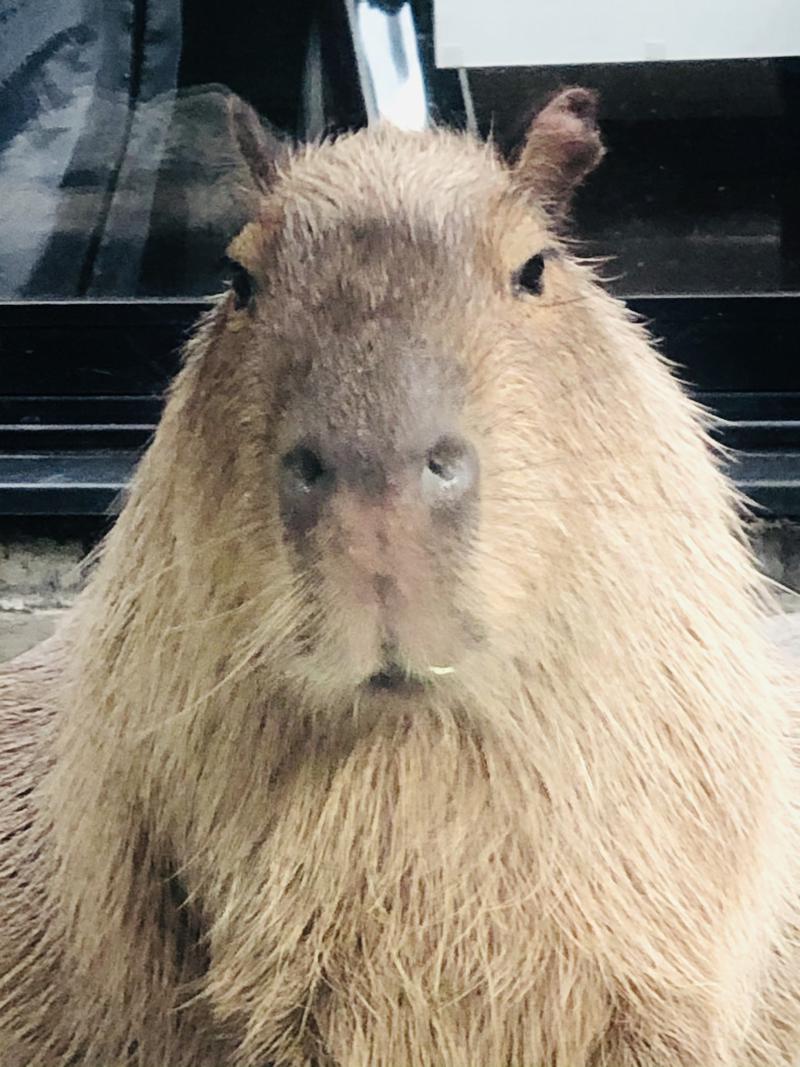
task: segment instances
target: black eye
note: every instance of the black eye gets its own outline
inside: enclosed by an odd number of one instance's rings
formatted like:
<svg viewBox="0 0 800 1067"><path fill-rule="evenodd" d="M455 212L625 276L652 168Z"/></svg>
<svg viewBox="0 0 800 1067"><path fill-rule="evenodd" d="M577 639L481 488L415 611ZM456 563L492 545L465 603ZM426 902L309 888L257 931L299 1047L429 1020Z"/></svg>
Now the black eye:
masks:
<svg viewBox="0 0 800 1067"><path fill-rule="evenodd" d="M238 311L249 305L253 294L253 279L249 272L240 264L233 260L227 260L230 279L230 285L235 297L234 306Z"/></svg>
<svg viewBox="0 0 800 1067"><path fill-rule="evenodd" d="M535 295L541 293L542 285L542 279L545 263L544 253L538 253L530 258L514 275L514 286L517 292L524 292Z"/></svg>

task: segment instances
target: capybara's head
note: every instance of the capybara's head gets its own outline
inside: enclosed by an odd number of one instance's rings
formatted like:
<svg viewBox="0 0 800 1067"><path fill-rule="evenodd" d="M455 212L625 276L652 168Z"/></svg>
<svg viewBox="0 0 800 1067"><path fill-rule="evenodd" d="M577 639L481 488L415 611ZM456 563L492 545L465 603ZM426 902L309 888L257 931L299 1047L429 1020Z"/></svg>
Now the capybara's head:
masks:
<svg viewBox="0 0 800 1067"><path fill-rule="evenodd" d="M219 546L216 563L204 548L211 579L219 591L239 573L241 597L258 604L248 648L313 700L346 703L418 701L424 694L477 692L524 653L530 659L530 620L552 604L552 587L569 599L576 567L590 580L591 550L578 565L576 541L591 549L596 513L621 504L667 377L624 311L602 288L562 235L562 216L576 184L603 156L589 90L568 89L552 99L533 121L526 141L512 163L501 160L492 148L462 135L437 130L415 134L381 126L299 151L274 167L264 161L260 213L230 245L233 280L191 352L180 407L196 468L195 535ZM229 537L240 531L247 558L238 558ZM639 471L652 484L646 439ZM654 376L648 398L641 374Z"/></svg>

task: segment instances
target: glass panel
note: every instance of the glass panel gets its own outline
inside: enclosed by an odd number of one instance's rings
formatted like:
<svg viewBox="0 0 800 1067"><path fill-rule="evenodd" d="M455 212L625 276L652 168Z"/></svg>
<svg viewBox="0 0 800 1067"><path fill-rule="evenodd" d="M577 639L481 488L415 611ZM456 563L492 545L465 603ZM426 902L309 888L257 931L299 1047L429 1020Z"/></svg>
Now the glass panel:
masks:
<svg viewBox="0 0 800 1067"><path fill-rule="evenodd" d="M800 60L790 57L690 61L614 63L437 69L430 82L439 113L446 120L466 125L471 115L484 137L491 132L501 149L510 154L521 141L535 105L560 86L578 84L598 89L601 99L600 122L610 152L575 200L574 227L586 255L612 256L603 273L612 279L612 287L623 294L722 293L797 291L800 285ZM448 39L436 41L440 62L451 64L481 43L474 26L465 28L459 45L457 18L467 18L481 1L434 0L448 14ZM430 4L418 4L419 21L431 65L435 62ZM800 29L800 10L793 0L770 0ZM617 21L606 19L608 41L595 42L597 53L614 51ZM532 57L543 49L546 26L530 50ZM741 9L730 6L731 21L748 13L750 1ZM520 61L519 37L508 54ZM735 36L720 35L720 51ZM498 48L493 36L483 49ZM703 46L713 50L713 32Z"/></svg>
<svg viewBox="0 0 800 1067"><path fill-rule="evenodd" d="M437 61L444 67L492 67L671 60L697 60L772 57L800 52L800 9L795 0L736 0L735 8L728 0L674 0L644 4L639 0L569 0L569 4L556 0L494 0L490 6L483 0L436 0Z"/></svg>
<svg viewBox="0 0 800 1067"><path fill-rule="evenodd" d="M206 295L219 289L224 249L245 218L251 198L250 178L228 126L228 101L235 94L253 105L276 140L361 122L360 100L343 5L332 0L286 0L282 2L182 0L0 0L0 298L20 299Z"/></svg>

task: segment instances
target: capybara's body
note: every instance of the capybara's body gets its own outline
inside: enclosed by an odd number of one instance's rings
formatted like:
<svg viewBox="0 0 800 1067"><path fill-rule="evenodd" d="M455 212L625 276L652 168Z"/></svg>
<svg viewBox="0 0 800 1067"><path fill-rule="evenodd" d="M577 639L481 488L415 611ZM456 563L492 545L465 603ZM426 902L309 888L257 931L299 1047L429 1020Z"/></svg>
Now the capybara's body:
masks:
<svg viewBox="0 0 800 1067"><path fill-rule="evenodd" d="M8 667L0 684L0 1045L1 1067L791 1067L800 1051L796 778L788 681L762 634L763 591L701 420L641 331L552 231L570 188L599 156L590 97L573 89L542 111L513 170L471 140L443 132L368 131L302 152L266 181L262 212L234 243L235 284L200 327L122 512L70 621L54 641Z"/></svg>

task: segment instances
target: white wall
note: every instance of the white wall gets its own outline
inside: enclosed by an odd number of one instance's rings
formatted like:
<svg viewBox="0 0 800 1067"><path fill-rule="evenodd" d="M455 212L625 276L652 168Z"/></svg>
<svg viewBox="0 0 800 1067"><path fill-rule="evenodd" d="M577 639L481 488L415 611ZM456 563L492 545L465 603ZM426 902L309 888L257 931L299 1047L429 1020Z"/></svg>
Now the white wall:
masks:
<svg viewBox="0 0 800 1067"><path fill-rule="evenodd" d="M436 62L443 67L523 66L668 60L719 59L800 55L800 0L577 0L434 0Z"/></svg>

